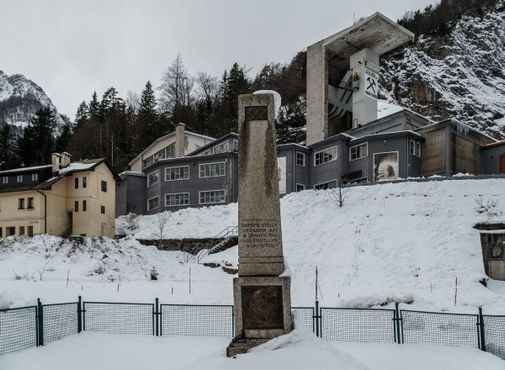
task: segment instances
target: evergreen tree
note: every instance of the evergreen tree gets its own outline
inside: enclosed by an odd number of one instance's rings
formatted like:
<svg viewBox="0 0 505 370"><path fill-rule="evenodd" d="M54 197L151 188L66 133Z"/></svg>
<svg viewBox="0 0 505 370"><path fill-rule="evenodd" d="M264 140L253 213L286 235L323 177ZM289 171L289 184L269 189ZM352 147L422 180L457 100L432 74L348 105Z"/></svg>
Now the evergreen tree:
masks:
<svg viewBox="0 0 505 370"><path fill-rule="evenodd" d="M16 167L19 163L16 153L16 138L11 126L7 124L0 130L0 169L3 170L10 169Z"/></svg>
<svg viewBox="0 0 505 370"><path fill-rule="evenodd" d="M138 144L136 148L139 151L148 146L154 139L161 134L159 127L159 121L156 106L157 105L155 95L150 82L148 80L141 95L137 121L138 133Z"/></svg>
<svg viewBox="0 0 505 370"><path fill-rule="evenodd" d="M19 142L18 146L19 150L19 155L24 166L47 164L50 159L51 154L54 152L55 148L54 132L56 125L54 113L48 106L37 111L35 116L30 122L28 126L24 129L23 136L19 138Z"/></svg>

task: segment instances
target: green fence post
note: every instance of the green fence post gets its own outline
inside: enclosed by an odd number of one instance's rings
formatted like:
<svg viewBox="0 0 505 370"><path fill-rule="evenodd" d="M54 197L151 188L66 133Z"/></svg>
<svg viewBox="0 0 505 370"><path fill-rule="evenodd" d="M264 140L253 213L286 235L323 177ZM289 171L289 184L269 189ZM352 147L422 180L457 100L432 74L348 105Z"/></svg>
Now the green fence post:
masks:
<svg viewBox="0 0 505 370"><path fill-rule="evenodd" d="M159 336L159 299L157 298L155 298L155 335L158 336Z"/></svg>
<svg viewBox="0 0 505 370"><path fill-rule="evenodd" d="M484 320L482 309L482 307L479 307L479 320L478 327L480 331L480 339L481 345L480 349L483 351L487 351L486 350L485 333Z"/></svg>
<svg viewBox="0 0 505 370"><path fill-rule="evenodd" d="M37 298L38 326L38 343L39 347L44 345L44 341L43 322L43 306L40 299L41 298Z"/></svg>
<svg viewBox="0 0 505 370"><path fill-rule="evenodd" d="M82 329L82 300L81 296L78 296L77 309L77 329L78 333L81 333Z"/></svg>
<svg viewBox="0 0 505 370"><path fill-rule="evenodd" d="M398 302L395 302L395 311L394 326L395 331L396 343L400 344L404 343L403 342L401 335L402 331L401 332L402 319L400 315L399 304Z"/></svg>
<svg viewBox="0 0 505 370"><path fill-rule="evenodd" d="M320 337L320 329L319 331L320 325L320 317L321 319L320 313L319 302L317 299L315 302L315 313L313 317L313 324L315 331L316 336L319 337Z"/></svg>

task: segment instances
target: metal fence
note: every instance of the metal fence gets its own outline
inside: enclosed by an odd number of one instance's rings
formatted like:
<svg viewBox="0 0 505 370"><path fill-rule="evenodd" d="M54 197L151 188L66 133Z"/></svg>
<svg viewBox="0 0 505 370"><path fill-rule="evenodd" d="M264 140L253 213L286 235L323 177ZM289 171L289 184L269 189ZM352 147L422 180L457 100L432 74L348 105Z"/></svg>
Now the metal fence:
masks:
<svg viewBox="0 0 505 370"><path fill-rule="evenodd" d="M205 305L159 304L158 298L152 303L82 302L80 296L77 302L44 305L38 300L37 306L0 310L0 355L22 350L30 347L42 345L85 330L117 334L136 334L162 336L174 335L183 336L234 336L234 310L232 305ZM467 314L417 311L401 309L397 303L394 309L350 308L319 307L317 300L314 307L292 307L297 324L312 331L324 340L356 342L413 343L426 343L480 348L505 359L505 315L484 315L481 308L477 314Z"/></svg>

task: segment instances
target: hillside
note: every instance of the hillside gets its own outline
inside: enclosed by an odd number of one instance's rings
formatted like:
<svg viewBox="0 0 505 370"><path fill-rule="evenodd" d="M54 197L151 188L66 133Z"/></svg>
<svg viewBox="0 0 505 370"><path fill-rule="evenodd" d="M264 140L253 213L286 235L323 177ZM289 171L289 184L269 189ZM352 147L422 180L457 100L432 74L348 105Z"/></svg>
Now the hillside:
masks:
<svg viewBox="0 0 505 370"><path fill-rule="evenodd" d="M383 58L381 68L381 80L382 94L390 101L436 120L449 117L453 117L471 126L498 138L505 138L505 6L497 5L495 9L481 14L470 13L447 25L447 31L433 34L420 34L417 42L400 49Z"/></svg>
<svg viewBox="0 0 505 370"><path fill-rule="evenodd" d="M505 179L487 179L395 183L351 188L343 208L339 208L334 200L332 191L306 191L288 195L282 199L282 220L285 255L293 278L292 293L294 305L304 305L313 303L315 267L319 268L320 300L326 306L374 306L396 301L411 303L414 307L435 310L473 311L482 304L488 312L503 312L505 301L505 282L488 281L486 287L480 283L486 281L478 232L472 226L487 219L484 214L478 214L476 199L497 200L501 219L505 218ZM153 247L143 247L131 237L156 238L156 216L143 216L131 223L130 236L117 242L106 239L89 241L86 246L76 247L58 238L44 236L20 240L9 239L0 245L0 300L3 306L21 305L32 302L38 296L49 302L70 300L79 294L90 300L149 301L158 296L163 302L194 303L232 303L232 276L217 268L212 269L196 262L190 255L180 252L162 252ZM214 236L227 226L237 224L237 204L196 209L187 209L172 213L164 235L171 238ZM211 255L201 262L215 262L237 266L237 246L222 253ZM457 308L453 306L456 276L458 280ZM150 281L150 272L154 267L159 274L157 281ZM119 219L117 233L124 231L125 219ZM39 282L39 272L45 268L43 279ZM188 288L191 274L191 294Z"/></svg>
<svg viewBox="0 0 505 370"><path fill-rule="evenodd" d="M57 110L51 100L46 94L41 87L21 74L17 74L9 76L0 70L0 126L7 124L12 125L20 129L27 125L38 109L45 107L50 107L52 111L56 113L58 127L61 127L64 123L63 119L57 114Z"/></svg>

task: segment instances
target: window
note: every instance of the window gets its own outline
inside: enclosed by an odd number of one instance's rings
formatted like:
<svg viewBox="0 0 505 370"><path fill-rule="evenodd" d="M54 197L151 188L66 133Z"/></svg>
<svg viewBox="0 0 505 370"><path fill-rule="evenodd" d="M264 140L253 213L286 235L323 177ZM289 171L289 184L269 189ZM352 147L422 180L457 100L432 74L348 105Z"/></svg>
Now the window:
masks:
<svg viewBox="0 0 505 370"><path fill-rule="evenodd" d="M15 235L16 231L15 232L15 227L13 226L9 227L6 227L6 236L8 236Z"/></svg>
<svg viewBox="0 0 505 370"><path fill-rule="evenodd" d="M23 181L23 175L17 175L17 183L22 183Z"/></svg>
<svg viewBox="0 0 505 370"><path fill-rule="evenodd" d="M27 229L27 236L29 237L33 237L34 235L33 230L33 226L28 226Z"/></svg>
<svg viewBox="0 0 505 370"><path fill-rule="evenodd" d="M143 163L144 167L147 167L163 159L174 158L175 156L175 143L173 143L168 146L164 148L152 155L145 158L144 157Z"/></svg>
<svg viewBox="0 0 505 370"><path fill-rule="evenodd" d="M216 163L199 164L199 176L200 178L225 176L225 162L218 162Z"/></svg>
<svg viewBox="0 0 505 370"><path fill-rule="evenodd" d="M29 197L27 201L27 209L33 209L34 207L34 199L33 197Z"/></svg>
<svg viewBox="0 0 505 370"><path fill-rule="evenodd" d="M101 182L101 191L103 192L107 192L107 182L103 180Z"/></svg>
<svg viewBox="0 0 505 370"><path fill-rule="evenodd" d="M337 159L337 146L334 146L315 153L314 154L314 165L317 166L323 164L327 162L332 161Z"/></svg>
<svg viewBox="0 0 505 370"><path fill-rule="evenodd" d="M148 182L147 186L149 187L159 183L159 171L154 171L148 175Z"/></svg>
<svg viewBox="0 0 505 370"><path fill-rule="evenodd" d="M86 200L83 200L82 203L82 210L83 212L87 211L87 204Z"/></svg>
<svg viewBox="0 0 505 370"><path fill-rule="evenodd" d="M356 146L351 146L349 150L349 155L350 161L351 161L366 157L368 156L368 143L362 143L364 144L354 145Z"/></svg>
<svg viewBox="0 0 505 370"><path fill-rule="evenodd" d="M87 177L83 177L82 180L82 187L85 188L87 187Z"/></svg>
<svg viewBox="0 0 505 370"><path fill-rule="evenodd" d="M74 212L78 212L79 210L79 203L80 202L76 201L74 203Z"/></svg>
<svg viewBox="0 0 505 370"><path fill-rule="evenodd" d="M199 203L202 204L223 203L225 203L225 191L223 190L217 190L215 191L203 191L199 192Z"/></svg>
<svg viewBox="0 0 505 370"><path fill-rule="evenodd" d="M101 213L104 214L105 214L105 206L102 205L101 208Z"/></svg>
<svg viewBox="0 0 505 370"><path fill-rule="evenodd" d="M79 182L78 178L75 178L74 181L74 188L77 189L79 188Z"/></svg>
<svg viewBox="0 0 505 370"><path fill-rule="evenodd" d="M185 192L187 193L171 193L165 194L165 206L172 206L189 205L189 200L190 198L189 193Z"/></svg>
<svg viewBox="0 0 505 370"><path fill-rule="evenodd" d="M18 209L24 209L25 207L25 199L23 198L19 198L18 201Z"/></svg>
<svg viewBox="0 0 505 370"><path fill-rule="evenodd" d="M39 181L38 180L38 173L33 173L31 176L33 182Z"/></svg>
<svg viewBox="0 0 505 370"><path fill-rule="evenodd" d="M165 168L165 181L185 180L190 178L189 171L189 166L183 166L179 167L171 167Z"/></svg>
<svg viewBox="0 0 505 370"><path fill-rule="evenodd" d="M1 226L0 229L0 238L3 238L3 230Z"/></svg>
<svg viewBox="0 0 505 370"><path fill-rule="evenodd" d="M322 183L314 185L314 189L317 190L322 190L331 188L335 188L336 186L336 181L329 181L331 182Z"/></svg>
<svg viewBox="0 0 505 370"><path fill-rule="evenodd" d="M4 184L8 184L8 176L3 176L2 179L2 183Z"/></svg>
<svg viewBox="0 0 505 370"><path fill-rule="evenodd" d="M305 153L296 151L296 165L305 167L305 160L306 158Z"/></svg>
<svg viewBox="0 0 505 370"><path fill-rule="evenodd" d="M301 184L297 183L296 186L296 190L297 192L305 190L306 188L304 184Z"/></svg>
<svg viewBox="0 0 505 370"><path fill-rule="evenodd" d="M152 210L158 208L159 208L159 196L155 196L157 197L150 198L148 201L147 208L148 210Z"/></svg>
<svg viewBox="0 0 505 370"><path fill-rule="evenodd" d="M414 140L410 140L409 143L409 154L419 157L421 157L421 143Z"/></svg>
<svg viewBox="0 0 505 370"><path fill-rule="evenodd" d="M234 139L232 141L232 146L231 151L234 152L238 152L238 140Z"/></svg>
<svg viewBox="0 0 505 370"><path fill-rule="evenodd" d="M25 228L24 226L20 226L19 229L19 236L20 236L25 234Z"/></svg>

